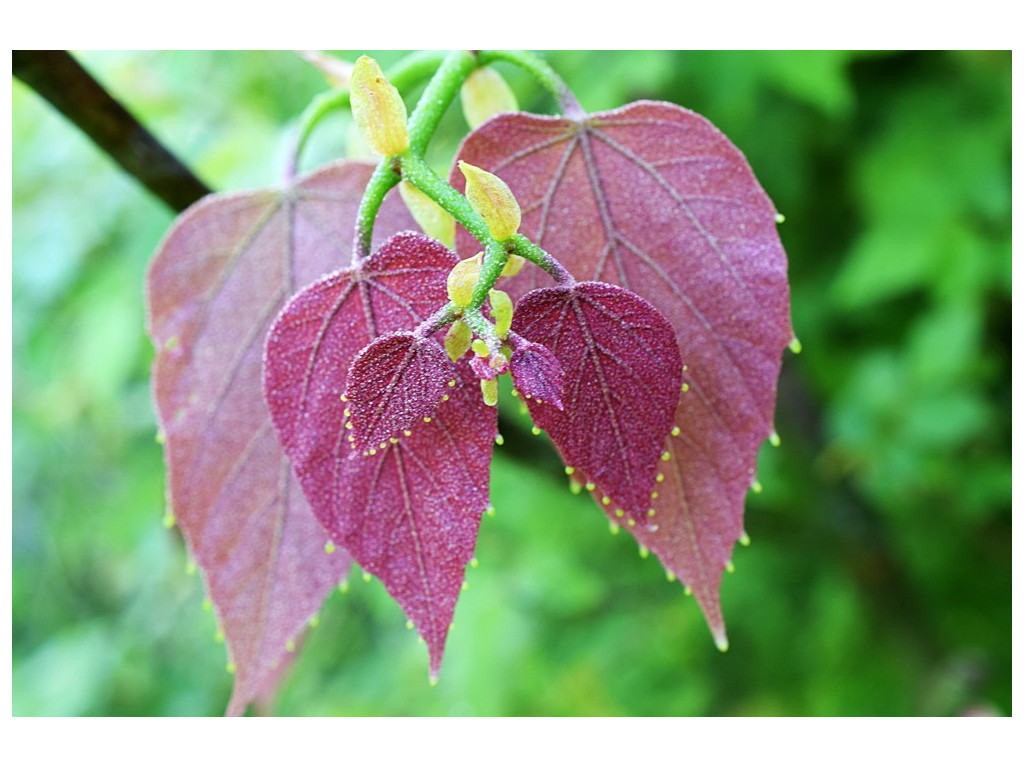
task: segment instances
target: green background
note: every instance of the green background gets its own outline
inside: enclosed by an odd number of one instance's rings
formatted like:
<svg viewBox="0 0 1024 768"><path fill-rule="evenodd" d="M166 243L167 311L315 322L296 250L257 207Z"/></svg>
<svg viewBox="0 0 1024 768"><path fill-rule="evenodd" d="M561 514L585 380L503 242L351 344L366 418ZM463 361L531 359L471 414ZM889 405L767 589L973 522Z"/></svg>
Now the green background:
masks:
<svg viewBox="0 0 1024 768"><path fill-rule="evenodd" d="M483 519L476 568L459 603L439 686L428 687L425 651L379 583L353 579L349 593L330 596L273 708L280 714L481 715L948 715L969 712L1011 713L1011 312L1010 225L1011 55L1006 52L560 52L548 58L592 112L646 97L672 101L705 114L739 146L787 221L780 230L790 259L794 324L805 351L786 355L776 416L783 446L763 449L757 472L765 490L748 498L746 527L754 543L738 548L722 594L732 647L725 655L715 649L696 604L624 535L610 536L605 519L587 499L570 495L556 456L540 437L498 449L491 474L497 517ZM22 715L221 714L232 686L199 575L191 573L178 531L164 529L164 478L147 380L152 350L143 330L142 281L147 262L174 216L17 80L13 89L13 711ZM214 189L223 191L277 183L294 119L324 84L319 73L292 53L163 53L80 53L82 62ZM339 114L317 130L306 167L346 152L349 119ZM431 158L443 168L466 129L457 106L444 121ZM552 111L550 99L518 72L502 68L527 110ZM399 55L380 51L385 67Z"/></svg>

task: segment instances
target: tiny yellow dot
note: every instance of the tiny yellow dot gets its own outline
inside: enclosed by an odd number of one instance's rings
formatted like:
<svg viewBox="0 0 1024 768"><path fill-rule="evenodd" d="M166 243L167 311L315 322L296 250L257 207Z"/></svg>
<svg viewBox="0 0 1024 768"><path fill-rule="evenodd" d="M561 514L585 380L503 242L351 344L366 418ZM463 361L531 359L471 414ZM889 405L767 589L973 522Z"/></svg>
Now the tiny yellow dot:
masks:
<svg viewBox="0 0 1024 768"><path fill-rule="evenodd" d="M639 550L639 554L642 559L647 559L650 553L648 548L640 545Z"/></svg>
<svg viewBox="0 0 1024 768"><path fill-rule="evenodd" d="M648 517L652 517L656 516L657 512L654 508L650 508L647 512Z"/></svg>
<svg viewBox="0 0 1024 768"><path fill-rule="evenodd" d="M403 434L406 438L407 437L411 436L412 433L411 430L405 429L407 430L403 430Z"/></svg>
<svg viewBox="0 0 1024 768"><path fill-rule="evenodd" d="M658 484L664 482L665 478L664 474L660 473L656 476L655 480Z"/></svg>
<svg viewBox="0 0 1024 768"><path fill-rule="evenodd" d="M363 581L367 583L371 582L372 578L371 574L365 571L362 574Z"/></svg>
<svg viewBox="0 0 1024 768"><path fill-rule="evenodd" d="M353 429L353 421L349 421L345 423L345 429L349 430Z"/></svg>
<svg viewBox="0 0 1024 768"><path fill-rule="evenodd" d="M290 639L286 641L285 648L287 652L291 653L295 651L295 644L294 640Z"/></svg>
<svg viewBox="0 0 1024 768"><path fill-rule="evenodd" d="M626 524L630 527L635 527L636 523L637 522L633 519L629 519Z"/></svg>
<svg viewBox="0 0 1024 768"><path fill-rule="evenodd" d="M432 421L431 417L427 416L428 417L424 417L423 421L426 423L430 423Z"/></svg>
<svg viewBox="0 0 1024 768"><path fill-rule="evenodd" d="M442 401L446 402L449 401L450 397L447 394L442 396Z"/></svg>
<svg viewBox="0 0 1024 768"><path fill-rule="evenodd" d="M666 579L670 582L675 582L677 578L675 574L674 573L670 571L666 571Z"/></svg>
<svg viewBox="0 0 1024 768"><path fill-rule="evenodd" d="M399 442L398 438L394 437L392 437L388 439L391 444L396 444ZM383 443L382 446L383 448Z"/></svg>
<svg viewBox="0 0 1024 768"><path fill-rule="evenodd" d="M651 492L650 497L652 499L657 499L659 496L659 492L655 491Z"/></svg>
<svg viewBox="0 0 1024 768"><path fill-rule="evenodd" d="M224 632L222 630L218 629L215 633L214 637L214 641L219 644L224 642L225 638Z"/></svg>
<svg viewBox="0 0 1024 768"><path fill-rule="evenodd" d="M667 462L672 458L672 454L670 452L666 451L661 454L661 457L660 457L662 461Z"/></svg>
<svg viewBox="0 0 1024 768"><path fill-rule="evenodd" d="M469 585L468 581L464 581L462 584L462 588L461 586L462 591L466 591L469 589Z"/></svg>
<svg viewBox="0 0 1024 768"><path fill-rule="evenodd" d="M735 566L731 560L725 564L725 569L727 573L731 574L735 573Z"/></svg>
<svg viewBox="0 0 1024 768"><path fill-rule="evenodd" d="M367 454L365 455L373 456L377 453L376 449L371 449L365 453Z"/></svg>
<svg viewBox="0 0 1024 768"><path fill-rule="evenodd" d="M411 619L406 621L405 625L407 630L412 630L416 627L414 623Z"/></svg>
<svg viewBox="0 0 1024 768"><path fill-rule="evenodd" d="M688 383L683 383L681 387L681 391L685 393L689 391L690 387Z"/></svg>
<svg viewBox="0 0 1024 768"><path fill-rule="evenodd" d="M624 515L624 510L620 509L616 509L614 513L616 517L622 518Z"/></svg>
<svg viewBox="0 0 1024 768"><path fill-rule="evenodd" d="M332 541L325 542L324 549L325 553L329 555L334 553L336 546Z"/></svg>
<svg viewBox="0 0 1024 768"><path fill-rule="evenodd" d="M236 670L236 668L234 664L230 662L229 661L226 665L226 671L230 674L234 674Z"/></svg>
<svg viewBox="0 0 1024 768"><path fill-rule="evenodd" d="M679 436L681 432L680 428L677 426L673 426L671 430L671 435L674 436Z"/></svg>
<svg viewBox="0 0 1024 768"><path fill-rule="evenodd" d="M572 475L575 471L573 467L567 466L564 469L565 474L568 475Z"/></svg>
<svg viewBox="0 0 1024 768"><path fill-rule="evenodd" d="M761 493L763 491L763 487L759 481L755 480L750 486L752 491L757 494Z"/></svg>
<svg viewBox="0 0 1024 768"><path fill-rule="evenodd" d="M743 532L740 537L738 541L742 546L750 546L751 542L749 535L745 532Z"/></svg>
<svg viewBox="0 0 1024 768"><path fill-rule="evenodd" d="M541 430L538 426L533 426L531 429L532 434L536 436L540 435L541 434Z"/></svg>
<svg viewBox="0 0 1024 768"><path fill-rule="evenodd" d="M769 440L770 444L774 447L779 447L781 443L781 439L779 435L774 431L769 435Z"/></svg>
<svg viewBox="0 0 1024 768"><path fill-rule="evenodd" d="M518 390L514 389L512 389L510 394L514 397L518 397L520 395L519 394Z"/></svg>
<svg viewBox="0 0 1024 768"><path fill-rule="evenodd" d="M448 381L448 386L453 388L454 387L456 386L456 381L453 379Z"/></svg>
<svg viewBox="0 0 1024 768"><path fill-rule="evenodd" d="M315 628L319 626L320 622L320 618L318 614L314 614L309 621L309 625L311 628Z"/></svg>
<svg viewBox="0 0 1024 768"><path fill-rule="evenodd" d="M503 437L500 433L496 435L495 440L495 444L496 444L500 446L504 444L504 439Z"/></svg>
<svg viewBox="0 0 1024 768"><path fill-rule="evenodd" d="M612 535L617 535L621 529L619 525L613 522L609 522L609 530Z"/></svg>
<svg viewBox="0 0 1024 768"><path fill-rule="evenodd" d="M478 568L479 564L479 560L475 557L473 558L472 558L469 564L473 569Z"/></svg>
<svg viewBox="0 0 1024 768"><path fill-rule="evenodd" d="M590 492L594 491L596 487L596 485L592 482L587 482L585 485L585 489Z"/></svg>
<svg viewBox="0 0 1024 768"><path fill-rule="evenodd" d="M493 517L496 515L496 511L495 506L491 505L487 507L486 512L488 516Z"/></svg>
<svg viewBox="0 0 1024 768"><path fill-rule="evenodd" d="M344 581L338 584L339 593L346 594L349 592L350 586L348 581Z"/></svg>
<svg viewBox="0 0 1024 768"><path fill-rule="evenodd" d="M603 505L609 505L611 501L609 497L605 495L605 496L602 497L601 501Z"/></svg>
<svg viewBox="0 0 1024 768"><path fill-rule="evenodd" d="M386 449L387 445L387 442L381 442L379 446L381 450L382 449Z"/></svg>
<svg viewBox="0 0 1024 768"><path fill-rule="evenodd" d="M344 394L343 393L340 397L341 402L348 402L348 399L346 395Z"/></svg>

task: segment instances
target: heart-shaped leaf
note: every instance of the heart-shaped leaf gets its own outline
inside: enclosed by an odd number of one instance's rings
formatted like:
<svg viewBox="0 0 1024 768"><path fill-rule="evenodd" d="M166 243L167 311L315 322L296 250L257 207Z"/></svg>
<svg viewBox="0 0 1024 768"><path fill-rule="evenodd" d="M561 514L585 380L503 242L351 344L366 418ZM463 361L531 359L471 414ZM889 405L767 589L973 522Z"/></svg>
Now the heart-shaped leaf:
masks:
<svg viewBox="0 0 1024 768"><path fill-rule="evenodd" d="M313 516L275 436L260 387L264 338L273 319L290 293L347 260L358 203L373 168L364 164L338 163L297 181L284 189L207 197L181 215L156 253L147 278L148 328L157 350L153 372L153 389L168 467L168 501L196 563L201 568L237 674L228 714L242 714L249 702L272 684L289 642L298 636L329 592L349 569L350 560L343 552L325 553L325 534ZM411 222L400 202L388 199L377 231L409 226Z"/></svg>
<svg viewBox="0 0 1024 768"><path fill-rule="evenodd" d="M594 492L601 498L607 497L612 510L632 523L649 524L650 495L658 470L658 464L679 397L682 365L671 325L647 301L617 286L585 281L568 287L536 289L520 299L513 321L514 333L548 347L563 370L562 402L565 409L533 399L526 400L536 424L547 431L563 459L595 485Z"/></svg>
<svg viewBox="0 0 1024 768"><path fill-rule="evenodd" d="M458 258L441 244L422 235L405 232L390 239L361 264L331 274L296 295L282 311L268 337L264 387L276 429L317 517L334 540L340 542L369 574L376 575L414 623L429 647L431 676L436 677L467 562L472 559L481 515L489 504L489 463L497 428L495 410L483 405L476 380L465 361L456 365L455 387L446 386L448 400L396 440L366 456L349 448L346 405L340 398L347 373L360 350L379 336L415 326L447 301L446 278Z"/></svg>
<svg viewBox="0 0 1024 768"><path fill-rule="evenodd" d="M671 457L657 501L658 531L636 533L667 567L692 588L720 645L726 639L718 597L722 571L742 530L742 501L753 479L757 450L771 431L781 353L792 338L785 256L776 232L776 212L739 150L705 118L670 103L638 102L617 110L574 118L506 114L486 122L465 140L458 157L499 176L508 184L523 210L521 231L562 262L579 279L602 280L628 288L654 304L673 325L687 369L675 420L681 432L666 445ZM518 296L547 280L539 270L527 269L502 287ZM469 256L477 246L460 231L459 251ZM453 167L452 184L462 185L461 174Z"/></svg>
<svg viewBox="0 0 1024 768"><path fill-rule="evenodd" d="M379 337L357 354L349 371L346 384L345 398L349 403L353 447L360 450L385 446L388 441L431 415L442 400L450 386L455 386L455 367L442 347L433 339L420 337L411 332L396 332Z"/></svg>

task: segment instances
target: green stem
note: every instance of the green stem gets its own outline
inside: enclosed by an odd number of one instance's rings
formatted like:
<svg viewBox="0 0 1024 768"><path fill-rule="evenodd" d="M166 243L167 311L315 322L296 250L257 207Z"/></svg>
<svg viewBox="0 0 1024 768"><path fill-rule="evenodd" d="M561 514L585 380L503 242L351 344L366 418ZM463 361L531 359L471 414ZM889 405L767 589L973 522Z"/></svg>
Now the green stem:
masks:
<svg viewBox="0 0 1024 768"><path fill-rule="evenodd" d="M436 202L466 228L469 233L484 245L493 239L484 220L470 205L467 199L438 174L420 157L413 154L412 147L401 157L401 173L403 178Z"/></svg>
<svg viewBox="0 0 1024 768"><path fill-rule="evenodd" d="M462 322L473 332L474 336L483 340L487 345L488 349L492 355L496 355L500 351L501 345L501 341L498 337L496 331L495 326L483 316L479 308L473 309L466 308L461 318Z"/></svg>
<svg viewBox="0 0 1024 768"><path fill-rule="evenodd" d="M350 102L350 93L347 87L324 92L315 97L301 115L295 133L286 171L286 181L296 176L302 154L315 127L328 115L337 110L348 107ZM388 71L388 79L400 91L408 89L434 74L447 56L444 51L421 51L406 56Z"/></svg>
<svg viewBox="0 0 1024 768"><path fill-rule="evenodd" d="M402 155L383 159L373 174L361 201L357 219L353 263L357 263L365 259L372 249L373 225L385 195L402 179L397 170L407 164L416 169L419 175L441 181L422 159L428 143L443 115L454 99L462 84L476 66L475 58L468 51L452 51L446 55L425 89L408 121L409 147Z"/></svg>
<svg viewBox="0 0 1024 768"><path fill-rule="evenodd" d="M584 117L585 113L574 95L565 83L546 61L537 55L527 51L488 51L477 51L477 62L480 67L495 61L504 61L515 65L523 69L535 78L547 90L553 95L565 116L576 119Z"/></svg>
<svg viewBox="0 0 1024 768"><path fill-rule="evenodd" d="M553 278L560 287L570 286L576 282L572 275L552 256L521 234L515 234L509 241L512 246L512 252L523 257L539 266Z"/></svg>
<svg viewBox="0 0 1024 768"><path fill-rule="evenodd" d="M376 218L385 196L402 178L394 168L395 164L393 158L383 158L373 173L361 199L356 220L356 229L353 248L352 264L357 265L371 253L373 229Z"/></svg>

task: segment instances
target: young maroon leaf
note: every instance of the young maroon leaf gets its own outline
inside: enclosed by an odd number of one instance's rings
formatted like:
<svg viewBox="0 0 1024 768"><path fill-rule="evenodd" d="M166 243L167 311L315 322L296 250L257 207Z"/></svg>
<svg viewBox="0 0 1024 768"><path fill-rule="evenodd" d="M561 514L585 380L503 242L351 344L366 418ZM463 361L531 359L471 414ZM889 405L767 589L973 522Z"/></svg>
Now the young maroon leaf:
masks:
<svg viewBox="0 0 1024 768"><path fill-rule="evenodd" d="M379 336L418 324L446 301L446 278L458 258L444 246L419 234L403 233L389 240L361 264L329 275L293 297L276 320L267 340L264 389L276 429L314 512L333 540L344 546L367 572L379 578L416 626L428 645L431 674L436 677L467 561L472 558L481 514L489 504L489 462L497 428L495 410L484 405L467 362L460 361L440 408L367 457L349 448L351 430L345 430L347 404L340 399L345 377L360 350Z"/></svg>
<svg viewBox="0 0 1024 768"><path fill-rule="evenodd" d="M530 342L519 337L509 362L510 372L517 391L527 400L535 400L542 403L549 403L558 409L562 410L563 371L558 359L543 345Z"/></svg>
<svg viewBox="0 0 1024 768"><path fill-rule="evenodd" d="M417 337L413 332L397 332L377 338L356 355L348 374L345 395L349 405L354 449L363 450L379 446L383 448L389 439L412 427L432 414L450 388L448 383L455 380L455 367L442 347L434 339Z"/></svg>
<svg viewBox="0 0 1024 768"><path fill-rule="evenodd" d="M296 181L285 189L208 197L183 213L156 253L147 276L148 329L157 350L153 373L153 392L168 465L167 499L193 558L201 569L237 675L228 714L242 714L250 701L273 684L290 640L298 637L325 597L349 569L350 559L344 552L325 553L326 536L313 516L273 432L260 387L263 344L268 327L289 294L350 257L347 251L361 193L373 170L368 164L338 163ZM387 200L377 230L386 231L411 224L399 200Z"/></svg>
<svg viewBox="0 0 1024 768"><path fill-rule="evenodd" d="M645 545L692 587L718 640L725 642L718 597L721 574L742 531L742 500L752 480L758 447L771 434L777 381L783 350L792 338L785 256L776 231L776 212L739 150L705 118L670 103L638 102L617 110L571 119L515 114L496 117L466 138L458 157L500 176L509 186L524 211L520 231L559 259L577 278L609 281L639 293L664 313L674 328L688 371L674 421L684 433L672 439L656 504L658 531L642 533ZM548 279L537 269L527 269L501 287L517 297ZM469 255L476 246L461 232L459 250ZM453 165L452 183L460 186L462 174Z"/></svg>
<svg viewBox="0 0 1024 768"><path fill-rule="evenodd" d="M634 525L649 521L650 497L664 443L672 426L672 417L679 398L682 365L673 330L663 316L647 302L627 290L606 283L586 282L570 286L540 289L528 293L518 303L513 321L513 332L548 348L563 370L562 400L564 412L554 404L526 401L537 425L547 431L566 464L581 470L596 487L597 493L615 500L616 509Z"/></svg>

